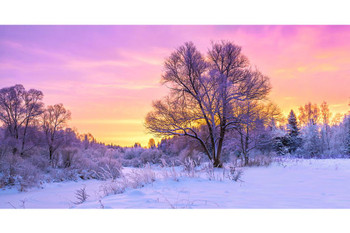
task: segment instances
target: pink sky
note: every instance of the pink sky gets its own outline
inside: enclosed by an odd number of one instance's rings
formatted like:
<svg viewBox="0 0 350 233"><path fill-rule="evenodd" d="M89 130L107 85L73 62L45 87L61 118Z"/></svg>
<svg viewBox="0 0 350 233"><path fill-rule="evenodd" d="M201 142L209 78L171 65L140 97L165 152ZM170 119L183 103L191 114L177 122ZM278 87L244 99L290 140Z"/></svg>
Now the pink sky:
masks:
<svg viewBox="0 0 350 233"><path fill-rule="evenodd" d="M262 72L270 77L273 88L269 98L279 105L285 113L309 101L320 104L324 100L328 102L333 112L347 112L350 95L350 26L0 26L0 88L22 83L26 89L35 88L44 91L44 101L47 105L62 103L72 111L72 120L69 124L82 133L90 132L100 141L122 145L131 145L136 141L145 146L152 135L147 135L143 126L144 117L151 108L152 100L158 99L167 94L167 89L159 84L164 59L177 47L188 41L193 41L202 52L206 52L211 40L230 40L243 47L243 53L248 56L252 64L258 67Z"/></svg>

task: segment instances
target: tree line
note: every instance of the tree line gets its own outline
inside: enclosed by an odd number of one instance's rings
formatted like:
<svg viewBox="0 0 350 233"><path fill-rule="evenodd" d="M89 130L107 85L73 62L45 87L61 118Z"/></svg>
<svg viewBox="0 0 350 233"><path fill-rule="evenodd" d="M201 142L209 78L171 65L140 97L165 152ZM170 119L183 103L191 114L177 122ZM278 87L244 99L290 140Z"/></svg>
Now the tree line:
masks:
<svg viewBox="0 0 350 233"><path fill-rule="evenodd" d="M350 129L348 116L344 117L342 122L338 119L338 125L331 128L330 123L331 114L326 103L321 104L321 109L316 105L309 103L299 109L300 113L297 120L295 113L291 111L288 118L288 124L283 124L281 110L267 98L271 88L269 78L252 65L250 63L247 57L243 55L241 47L229 41L212 42L206 54L201 53L191 41L177 48L164 62L164 73L161 80L170 90L170 94L162 99L153 102L153 110L146 116L145 125L149 132L160 137L184 137L208 157L215 167L221 167L223 150L234 151L243 158L245 165L249 164L249 158L253 151L261 153L275 151L278 155L300 153L315 155L320 155L326 151L332 153L330 146L331 137L336 137L343 149L337 154L349 154ZM163 140L162 144L171 142L171 139ZM318 125L322 122L322 126Z"/></svg>
<svg viewBox="0 0 350 233"><path fill-rule="evenodd" d="M247 166L251 157L257 153L263 154L292 155L316 157L350 155L350 129L349 116L332 115L326 102L320 105L308 103L298 109L298 114L292 110L286 121L278 106L268 99L268 95L271 89L269 78L252 65L243 53L241 47L229 41L212 42L206 54L202 54L192 42L188 42L178 48L165 60L162 81L170 90L170 94L161 100L153 101L153 110L146 115L145 126L149 132L164 139L156 146L153 138L149 143L149 148L154 149L169 148L169 144L181 142L180 144L204 154L215 167L221 167L223 162L230 156L240 157ZM0 156L10 154L24 158L36 153L46 155L52 167L57 167L59 153L66 147L81 147L87 149L90 143L97 143L91 134L80 135L66 125L71 118L71 112L61 104L45 106L43 102L44 93L35 89L26 90L21 84L0 89L0 113L1 129ZM116 149L121 147L111 145L107 147ZM136 142L134 148L141 147ZM186 139L178 141L178 137Z"/></svg>
<svg viewBox="0 0 350 233"><path fill-rule="evenodd" d="M1 132L2 134L1 147L0 151L2 156L9 153L23 157L27 157L34 153L38 153L38 148L44 149L49 159L51 166L56 166L58 150L63 147L71 146L80 142L84 143L89 142L97 142L91 134L84 134L80 135L75 131L67 126L67 122L71 119L71 112L64 107L62 103L46 106L46 108L43 102L43 95L42 91L34 89L26 90L21 83L13 86L0 89L0 120L2 124Z"/></svg>

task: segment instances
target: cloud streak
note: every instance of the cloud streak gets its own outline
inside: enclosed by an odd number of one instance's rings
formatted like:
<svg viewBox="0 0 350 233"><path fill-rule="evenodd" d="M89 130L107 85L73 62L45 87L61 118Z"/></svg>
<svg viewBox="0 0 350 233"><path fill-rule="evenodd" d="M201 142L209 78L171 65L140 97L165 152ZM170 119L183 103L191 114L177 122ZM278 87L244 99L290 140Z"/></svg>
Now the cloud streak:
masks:
<svg viewBox="0 0 350 233"><path fill-rule="evenodd" d="M136 139L144 145L152 135L147 135L141 123L145 115L151 108L152 100L159 99L167 93L167 89L159 84L164 60L175 48L187 41L193 41L202 52L206 53L211 40L230 40L242 46L243 52L262 72L270 77L273 88L270 98L286 112L308 101L319 103L326 99L333 111L342 112L349 110L346 104L349 99L350 73L349 65L350 55L350 26L0 26L0 80L3 87L21 83L27 88L36 88L44 91L46 104L64 103L73 113L72 125L82 132L90 132L102 141L125 145L132 145Z"/></svg>

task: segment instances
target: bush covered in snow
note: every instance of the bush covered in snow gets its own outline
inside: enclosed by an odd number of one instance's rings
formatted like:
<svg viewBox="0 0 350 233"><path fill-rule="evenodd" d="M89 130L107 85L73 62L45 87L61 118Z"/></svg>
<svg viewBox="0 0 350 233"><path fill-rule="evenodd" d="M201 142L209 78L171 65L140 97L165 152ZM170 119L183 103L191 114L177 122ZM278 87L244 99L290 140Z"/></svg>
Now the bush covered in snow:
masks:
<svg viewBox="0 0 350 233"><path fill-rule="evenodd" d="M43 182L59 182L68 180L89 179L112 180L120 177L122 166L119 158L114 155L109 149L100 146L97 148L93 148L85 149L77 147L68 147L60 150L54 167L52 167L48 158L43 154L38 154L27 157L22 157L18 155L8 154L0 158L0 187L10 186L14 186L23 191L34 186L38 186Z"/></svg>
<svg viewBox="0 0 350 233"><path fill-rule="evenodd" d="M9 186L17 186L20 191L24 191L28 188L34 186L38 186L42 178L43 173L39 168L28 159L24 159L18 156L6 155L1 158L0 163L0 187Z"/></svg>

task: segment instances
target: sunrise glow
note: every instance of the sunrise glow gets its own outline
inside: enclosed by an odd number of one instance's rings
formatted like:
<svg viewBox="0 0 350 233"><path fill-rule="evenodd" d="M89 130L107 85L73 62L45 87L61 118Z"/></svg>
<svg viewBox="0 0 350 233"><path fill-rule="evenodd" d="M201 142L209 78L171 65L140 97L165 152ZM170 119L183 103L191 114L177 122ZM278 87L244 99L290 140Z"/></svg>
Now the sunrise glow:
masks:
<svg viewBox="0 0 350 233"><path fill-rule="evenodd" d="M159 99L168 93L168 89L160 84L163 61L173 50L187 41L192 41L204 54L212 41L219 40L230 40L241 46L244 53L253 65L270 77L272 88L269 98L278 105L286 113L309 101L319 104L326 100L333 113L345 113L349 110L350 70L348 64L350 60L350 26L0 26L0 72L1 88L21 83L27 89L34 88L43 91L45 105L63 103L72 113L72 119L68 124L82 133L91 132L99 141L127 146L140 142L144 147L152 136L147 133L143 125L145 115L151 110L153 100Z"/></svg>

